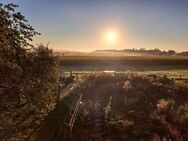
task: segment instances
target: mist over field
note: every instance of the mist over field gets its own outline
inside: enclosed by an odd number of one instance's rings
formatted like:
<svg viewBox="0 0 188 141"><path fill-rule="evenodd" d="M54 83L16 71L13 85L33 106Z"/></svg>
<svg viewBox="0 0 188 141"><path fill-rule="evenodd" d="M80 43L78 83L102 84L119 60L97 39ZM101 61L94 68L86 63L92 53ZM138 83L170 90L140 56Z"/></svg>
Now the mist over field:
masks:
<svg viewBox="0 0 188 141"><path fill-rule="evenodd" d="M29 1L11 0L0 0L0 120L0 141L188 141L188 39L188 0L159 0L155 1L147 0L71 0L47 0L43 1L33 0Z"/></svg>

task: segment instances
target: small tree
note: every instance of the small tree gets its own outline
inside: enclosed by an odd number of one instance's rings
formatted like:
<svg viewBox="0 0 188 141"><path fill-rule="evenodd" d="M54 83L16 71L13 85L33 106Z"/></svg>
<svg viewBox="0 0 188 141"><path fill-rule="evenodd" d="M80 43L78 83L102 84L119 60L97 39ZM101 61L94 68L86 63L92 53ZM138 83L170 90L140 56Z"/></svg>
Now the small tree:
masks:
<svg viewBox="0 0 188 141"><path fill-rule="evenodd" d="M173 50L168 50L167 53L167 55L171 56L176 54L177 53Z"/></svg>

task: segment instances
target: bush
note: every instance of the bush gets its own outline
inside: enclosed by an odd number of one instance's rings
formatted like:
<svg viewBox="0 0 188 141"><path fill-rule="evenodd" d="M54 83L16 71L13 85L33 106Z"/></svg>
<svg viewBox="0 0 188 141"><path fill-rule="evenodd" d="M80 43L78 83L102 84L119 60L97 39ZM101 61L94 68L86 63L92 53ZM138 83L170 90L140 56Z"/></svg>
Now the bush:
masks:
<svg viewBox="0 0 188 141"><path fill-rule="evenodd" d="M57 69L57 59L54 55L52 50L47 47L40 45L37 47L32 46L28 41L32 41L32 36L40 34L35 31L33 27L28 24L24 16L19 12L15 12L15 8L19 6L11 4L4 5L0 3L0 79L0 115L1 119L0 126L0 140L3 139L7 140L16 133L16 131L21 130L25 120L37 117L37 114L44 114L52 110L55 104L56 100L56 84L58 76Z"/></svg>
<svg viewBox="0 0 188 141"><path fill-rule="evenodd" d="M181 105L177 110L177 114L184 119L186 119L187 121L188 117L188 103L184 104L186 105Z"/></svg>

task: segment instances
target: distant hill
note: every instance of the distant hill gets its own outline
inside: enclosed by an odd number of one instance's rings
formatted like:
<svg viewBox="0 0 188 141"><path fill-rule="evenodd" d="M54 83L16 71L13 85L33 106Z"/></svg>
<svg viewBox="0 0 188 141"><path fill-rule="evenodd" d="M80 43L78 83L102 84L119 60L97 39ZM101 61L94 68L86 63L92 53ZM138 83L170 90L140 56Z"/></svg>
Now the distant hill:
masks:
<svg viewBox="0 0 188 141"><path fill-rule="evenodd" d="M91 54L97 56L141 56L145 54L137 53L133 53L125 52L121 50L97 50L90 53Z"/></svg>

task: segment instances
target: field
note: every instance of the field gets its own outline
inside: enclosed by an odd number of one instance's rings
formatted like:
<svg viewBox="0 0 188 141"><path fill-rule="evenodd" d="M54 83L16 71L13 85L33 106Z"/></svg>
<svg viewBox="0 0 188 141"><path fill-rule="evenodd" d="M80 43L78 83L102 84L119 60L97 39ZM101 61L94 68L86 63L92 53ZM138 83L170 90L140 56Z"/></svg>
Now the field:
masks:
<svg viewBox="0 0 188 141"><path fill-rule="evenodd" d="M85 82L84 90L84 94L80 104L79 111L72 130L71 131L71 139L83 141L88 140L92 140L125 141L135 141L139 140L150 141L159 141L166 140L183 141L187 139L187 131L185 127L187 126L187 93L188 89L187 80L183 81L178 81L170 78L188 78L188 57L168 56L119 56L108 56L104 57L100 56L63 56L61 60L62 69L66 72L72 71L77 74L88 74L88 78Z"/></svg>
<svg viewBox="0 0 188 141"><path fill-rule="evenodd" d="M159 70L163 68L178 68L187 69L188 67L188 57L184 57L178 56L180 57L170 56L126 56L128 57L108 56L65 56L60 58L60 62L63 67L64 65L65 70L69 68L67 67L73 66L72 68L76 70L79 66L84 68L84 66L86 71L87 69L87 67L97 67L92 69L96 70L99 69L102 67L113 67L117 69L121 68L122 70L125 69L127 68L125 67L140 67L136 69L142 69L141 66L142 68L143 66L143 70L147 67L152 67L147 69L151 69L153 68Z"/></svg>
<svg viewBox="0 0 188 141"><path fill-rule="evenodd" d="M70 72L72 72L73 79L68 83L60 82L53 94L59 94L59 100L54 109L46 114L40 113L27 118L25 113L32 113L30 105L24 105L22 108L17 108L18 113L22 113L19 117L15 114L14 128L9 133L11 127L12 121L8 120L10 116L3 112L4 119L1 123L7 123L5 132L1 135L6 135L7 140L53 141L51 140L59 141L63 140L68 141L118 141L162 141L166 140L181 141L186 141L188 132L187 130L188 122L188 94L188 57L151 57L147 56L127 57L120 57L74 56L66 56L60 58L60 70L62 74L59 78L69 78ZM26 107L30 107L30 111Z"/></svg>
<svg viewBox="0 0 188 141"><path fill-rule="evenodd" d="M75 120L71 126L64 126L62 130L59 134L63 134L62 138L65 140L94 141L104 140L113 141L136 141L140 140L149 141L159 141L166 140L183 141L188 138L187 133L188 133L187 128L188 121L187 112L188 114L187 105L188 94L187 96L188 87L186 83L182 81L176 81L163 77L151 77L134 74L130 75L124 74L106 74L96 73L93 75L86 76L81 86L82 90L80 92L75 91L66 98L70 102L65 102L67 107L73 107L69 110L72 115L68 116L64 123L68 123L73 119ZM75 97L77 97L78 102L75 101ZM76 111L76 116L74 116L74 111Z"/></svg>
<svg viewBox="0 0 188 141"><path fill-rule="evenodd" d="M188 57L176 56L124 56L119 56L121 57L115 56L62 56L64 57L60 57L61 70L65 72L74 71L72 72L87 73L103 72L112 71L122 73L134 73L149 74L166 75L174 77L178 77L181 75L184 77L188 77Z"/></svg>
<svg viewBox="0 0 188 141"><path fill-rule="evenodd" d="M188 3L167 2L163 0L159 0L154 3L139 0L132 3L127 0L117 1L119 0L89 0L69 0L46 1L44 7L44 2L35 0L26 2L22 2L10 0L5 0L0 3L0 125L0 141L188 141L188 55L186 35L188 35L187 24L188 26L187 13ZM36 25L30 25L30 20ZM40 38L45 44L40 43ZM43 21L38 17L44 17ZM33 17L33 20L26 17Z"/></svg>

